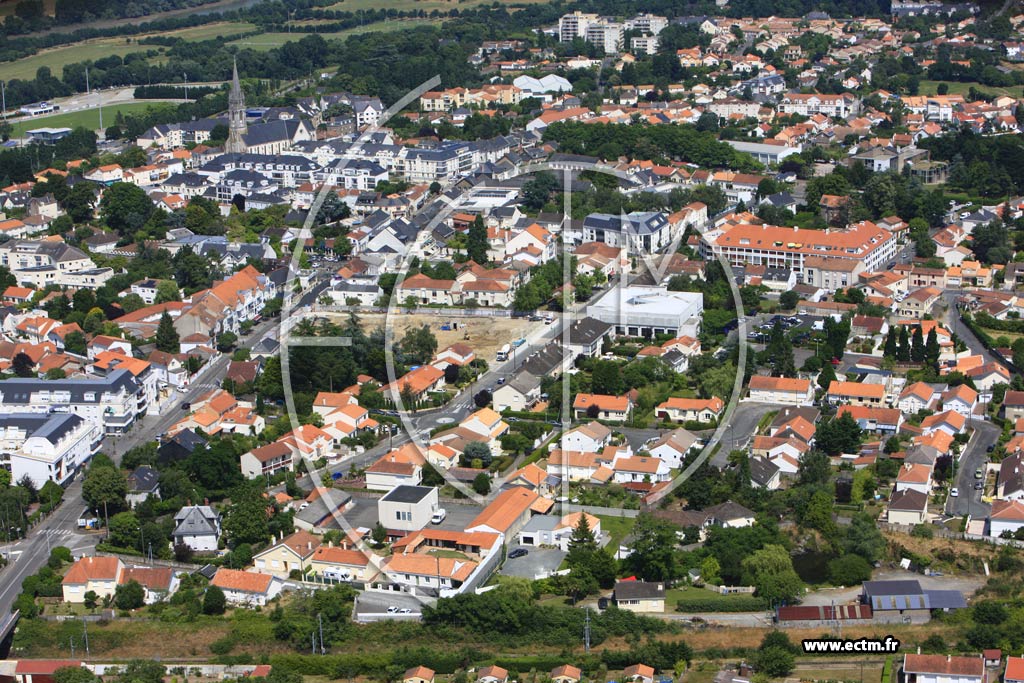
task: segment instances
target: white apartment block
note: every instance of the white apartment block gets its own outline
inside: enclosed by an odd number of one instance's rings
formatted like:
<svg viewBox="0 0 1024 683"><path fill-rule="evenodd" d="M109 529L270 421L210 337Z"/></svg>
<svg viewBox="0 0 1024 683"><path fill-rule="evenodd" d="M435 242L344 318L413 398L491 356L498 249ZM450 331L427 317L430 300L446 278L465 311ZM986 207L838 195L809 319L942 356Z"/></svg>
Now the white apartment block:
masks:
<svg viewBox="0 0 1024 683"><path fill-rule="evenodd" d="M27 475L39 490L48 480L63 485L71 480L80 469L98 450L104 434L99 425L85 420L77 415L62 413L0 413L0 466L9 467L13 481L19 481Z"/></svg>

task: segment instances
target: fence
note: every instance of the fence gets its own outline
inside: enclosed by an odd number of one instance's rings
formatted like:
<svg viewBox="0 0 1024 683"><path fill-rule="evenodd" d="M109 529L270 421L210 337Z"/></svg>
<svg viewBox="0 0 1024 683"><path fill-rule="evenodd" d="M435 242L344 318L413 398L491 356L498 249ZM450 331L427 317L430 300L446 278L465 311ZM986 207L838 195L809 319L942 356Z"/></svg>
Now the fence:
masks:
<svg viewBox="0 0 1024 683"><path fill-rule="evenodd" d="M603 516L629 518L635 518L640 514L641 510L637 509L627 509L585 505L581 505L566 503L562 505L566 514L572 512L583 511L598 516Z"/></svg>
<svg viewBox="0 0 1024 683"><path fill-rule="evenodd" d="M513 316L513 310L497 308L477 308L441 307L425 307L419 306L412 308L396 305L392 311L396 315L408 314L427 315L448 318L477 317L496 317L509 318ZM361 313L384 314L389 313L389 307L369 306L353 306L315 303L310 306L310 313Z"/></svg>

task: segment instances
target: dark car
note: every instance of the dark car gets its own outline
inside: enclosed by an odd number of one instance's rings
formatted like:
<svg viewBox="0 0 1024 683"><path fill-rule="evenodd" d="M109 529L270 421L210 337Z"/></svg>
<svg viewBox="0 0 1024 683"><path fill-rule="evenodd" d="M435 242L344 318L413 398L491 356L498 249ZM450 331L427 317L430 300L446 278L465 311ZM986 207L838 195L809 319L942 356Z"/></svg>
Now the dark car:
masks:
<svg viewBox="0 0 1024 683"><path fill-rule="evenodd" d="M508 559L514 559L528 555L528 550L525 548L516 548L508 553Z"/></svg>
<svg viewBox="0 0 1024 683"><path fill-rule="evenodd" d="M188 410L192 407L191 406L190 402L183 402L180 407L183 410Z"/></svg>
<svg viewBox="0 0 1024 683"><path fill-rule="evenodd" d="M605 597L598 598L598 609L602 610L606 610L609 606L610 602L609 598Z"/></svg>

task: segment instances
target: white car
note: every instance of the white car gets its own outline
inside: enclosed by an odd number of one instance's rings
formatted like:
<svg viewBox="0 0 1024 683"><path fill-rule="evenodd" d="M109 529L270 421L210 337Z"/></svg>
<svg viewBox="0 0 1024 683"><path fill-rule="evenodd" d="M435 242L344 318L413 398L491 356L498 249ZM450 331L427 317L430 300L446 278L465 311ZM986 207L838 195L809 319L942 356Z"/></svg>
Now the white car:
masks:
<svg viewBox="0 0 1024 683"><path fill-rule="evenodd" d="M399 612L399 608L395 606L389 606L386 610L388 614L394 614Z"/></svg>
<svg viewBox="0 0 1024 683"><path fill-rule="evenodd" d="M412 614L412 610L409 608L403 608L399 610L400 615L401 614Z"/></svg>
<svg viewBox="0 0 1024 683"><path fill-rule="evenodd" d="M446 516L446 510L443 508L438 508L433 514L431 518L431 524L440 524L445 520Z"/></svg>
<svg viewBox="0 0 1024 683"><path fill-rule="evenodd" d="M958 497L959 493L958 488L954 487L955 488L952 488L949 495L952 497Z"/></svg>

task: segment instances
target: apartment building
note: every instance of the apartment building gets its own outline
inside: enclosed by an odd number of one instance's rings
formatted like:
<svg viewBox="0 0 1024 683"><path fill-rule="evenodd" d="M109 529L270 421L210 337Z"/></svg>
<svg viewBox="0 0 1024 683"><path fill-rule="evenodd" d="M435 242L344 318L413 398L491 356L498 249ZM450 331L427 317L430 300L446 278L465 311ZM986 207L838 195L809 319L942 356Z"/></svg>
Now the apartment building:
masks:
<svg viewBox="0 0 1024 683"><path fill-rule="evenodd" d="M16 378L0 382L0 413L68 413L76 415L91 424L100 426L105 434L124 434L138 417L144 414L148 408L145 392L128 370L115 370L104 378L48 380Z"/></svg>
<svg viewBox="0 0 1024 683"><path fill-rule="evenodd" d="M86 462L98 451L104 433L100 426L75 415L66 413L1 413L0 421L0 466L9 469L13 481L19 481L27 475L38 491L48 480L63 485L70 481Z"/></svg>
<svg viewBox="0 0 1024 683"><path fill-rule="evenodd" d="M895 261L898 245L892 233L869 221L861 221L844 230L813 230L765 225L740 224L733 227L717 237L715 244L734 266L749 264L789 268L806 277L814 277L814 272L805 273L805 261L810 257L861 261L865 271L887 270L889 262ZM710 245L702 244L702 252L711 253Z"/></svg>
<svg viewBox="0 0 1024 683"><path fill-rule="evenodd" d="M783 96L778 105L779 113L809 116L820 114L833 118L839 118L846 119L857 114L860 110L861 103L859 99L848 93L834 95L814 93L810 94L790 93Z"/></svg>

